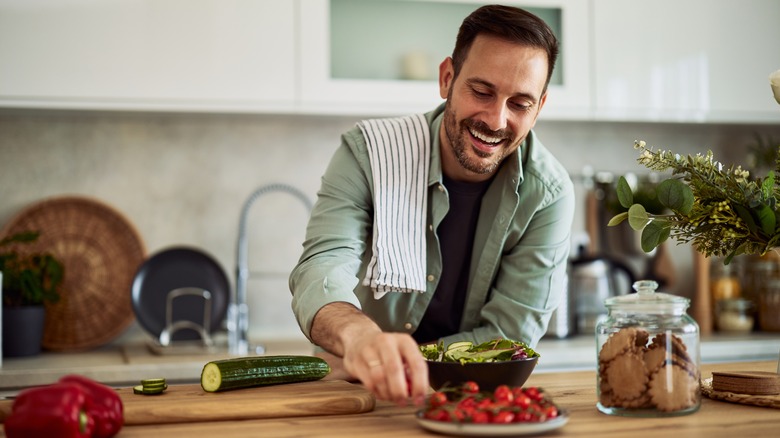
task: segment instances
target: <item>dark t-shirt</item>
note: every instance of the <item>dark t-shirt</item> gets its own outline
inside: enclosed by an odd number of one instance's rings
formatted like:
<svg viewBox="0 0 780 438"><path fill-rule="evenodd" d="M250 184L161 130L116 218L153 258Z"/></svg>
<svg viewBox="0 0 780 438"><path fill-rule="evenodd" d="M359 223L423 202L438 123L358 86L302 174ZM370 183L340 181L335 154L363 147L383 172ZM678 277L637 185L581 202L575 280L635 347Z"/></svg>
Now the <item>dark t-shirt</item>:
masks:
<svg viewBox="0 0 780 438"><path fill-rule="evenodd" d="M444 176L443 181L449 193L449 210L437 229L442 255L442 271L440 281L418 329L412 335L418 343L430 342L459 331L468 287L470 265L474 238L482 199L493 179L478 183L471 183L454 181Z"/></svg>

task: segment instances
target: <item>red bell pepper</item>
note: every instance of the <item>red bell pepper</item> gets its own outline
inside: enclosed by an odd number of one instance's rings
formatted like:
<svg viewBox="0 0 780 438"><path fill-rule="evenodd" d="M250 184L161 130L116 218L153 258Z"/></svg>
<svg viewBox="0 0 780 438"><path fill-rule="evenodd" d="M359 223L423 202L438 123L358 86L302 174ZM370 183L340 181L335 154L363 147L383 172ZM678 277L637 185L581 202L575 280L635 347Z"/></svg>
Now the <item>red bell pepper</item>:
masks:
<svg viewBox="0 0 780 438"><path fill-rule="evenodd" d="M12 411L4 424L5 433L8 438L29 438L36 437L88 438L92 436L95 421L87 414L87 403L88 397L81 386L77 384L64 382L53 385L28 389L19 393L12 406Z"/></svg>
<svg viewBox="0 0 780 438"><path fill-rule="evenodd" d="M118 433L122 426L124 421L123 414L123 405L120 397L114 389L81 375L66 375L60 379L60 382L67 382L81 385L87 396L87 402L86 406L88 415L94 420L95 424L94 432L92 436L98 438L108 438L112 437Z"/></svg>

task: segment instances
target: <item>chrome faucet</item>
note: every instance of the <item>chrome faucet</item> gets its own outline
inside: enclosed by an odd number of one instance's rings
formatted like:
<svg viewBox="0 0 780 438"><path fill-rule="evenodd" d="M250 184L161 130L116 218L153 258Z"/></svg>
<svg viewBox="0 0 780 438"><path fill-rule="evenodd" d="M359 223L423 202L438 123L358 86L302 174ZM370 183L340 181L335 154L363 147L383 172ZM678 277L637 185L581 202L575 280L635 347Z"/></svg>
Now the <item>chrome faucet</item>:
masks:
<svg viewBox="0 0 780 438"><path fill-rule="evenodd" d="M250 208L261 195L273 192L286 192L301 200L309 212L312 207L312 202L303 192L296 188L285 184L270 184L259 188L252 193L245 203L242 209L239 224L239 232L237 248L237 254L236 289L228 309L228 319L227 324L229 353L236 355L247 355L249 350L248 333L249 326L247 296L247 283L249 276L248 261L248 244L246 235L247 219Z"/></svg>

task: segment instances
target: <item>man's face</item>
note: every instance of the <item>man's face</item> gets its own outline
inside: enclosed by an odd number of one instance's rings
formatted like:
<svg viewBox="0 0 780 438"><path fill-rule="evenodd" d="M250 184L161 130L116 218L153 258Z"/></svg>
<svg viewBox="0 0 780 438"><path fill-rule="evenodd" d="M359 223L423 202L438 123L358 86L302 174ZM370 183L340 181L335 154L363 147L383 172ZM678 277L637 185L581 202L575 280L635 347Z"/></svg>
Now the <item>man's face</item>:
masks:
<svg viewBox="0 0 780 438"><path fill-rule="evenodd" d="M511 43L492 36L480 35L474 40L457 78L455 79L451 57L441 63L439 83L441 97L447 99L441 134L443 170L448 177L463 181L484 181L493 175L504 158L516 150L534 125L547 96L543 91L547 76L547 58L544 50Z"/></svg>

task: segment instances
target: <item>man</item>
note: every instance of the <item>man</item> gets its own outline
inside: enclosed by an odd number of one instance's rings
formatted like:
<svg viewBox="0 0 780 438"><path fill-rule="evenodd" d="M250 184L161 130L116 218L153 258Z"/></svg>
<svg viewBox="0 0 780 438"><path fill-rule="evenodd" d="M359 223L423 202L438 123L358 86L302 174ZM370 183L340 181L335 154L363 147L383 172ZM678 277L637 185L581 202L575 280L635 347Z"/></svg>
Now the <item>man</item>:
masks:
<svg viewBox="0 0 780 438"><path fill-rule="evenodd" d="M309 223L303 253L290 278L294 312L306 337L324 350L318 354L330 362L335 377L359 380L379 398L399 402L422 399L428 389L428 374L417 344L466 340L482 342L500 337L523 341L533 346L545 332L550 317L566 289L566 265L574 206L573 186L566 171L539 142L531 130L547 98L547 88L558 52L557 40L544 22L524 10L496 5L479 8L463 21L452 56L441 62L439 73L440 94L447 102L430 113L402 118L365 121L346 133L327 170Z"/></svg>

